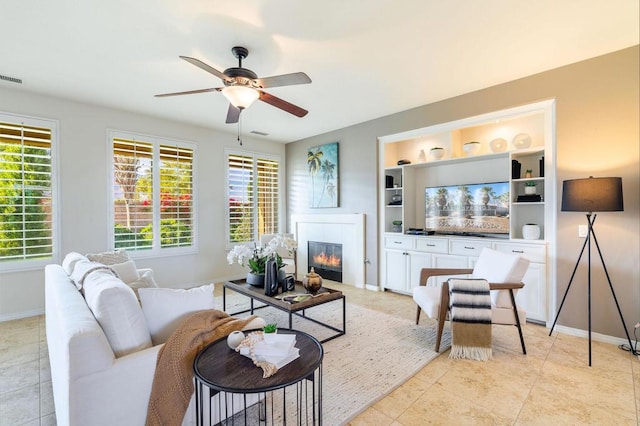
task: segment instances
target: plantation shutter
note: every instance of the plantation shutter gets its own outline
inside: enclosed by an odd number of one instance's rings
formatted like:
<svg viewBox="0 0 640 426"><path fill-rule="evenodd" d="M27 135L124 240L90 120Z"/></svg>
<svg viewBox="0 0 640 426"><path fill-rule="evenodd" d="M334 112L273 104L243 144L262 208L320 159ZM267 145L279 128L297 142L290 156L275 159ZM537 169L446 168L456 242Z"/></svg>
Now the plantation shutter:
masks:
<svg viewBox="0 0 640 426"><path fill-rule="evenodd" d="M229 154L228 159L227 177L228 197L228 213L229 241L233 243L254 241L254 197L253 193L254 165L253 157L244 155Z"/></svg>
<svg viewBox="0 0 640 426"><path fill-rule="evenodd" d="M258 228L258 235L278 233L279 227L279 213L278 209L279 203L279 191L278 162L274 160L264 159L257 159L257 190Z"/></svg>
<svg viewBox="0 0 640 426"><path fill-rule="evenodd" d="M154 210L152 184L153 162L153 147L151 143L133 140L113 138L113 216L115 220L115 249L119 248L131 250L150 249L153 243L153 226ZM146 187L140 191L138 185Z"/></svg>
<svg viewBox="0 0 640 426"><path fill-rule="evenodd" d="M279 162L274 159L255 157L249 154L235 153L229 153L227 159L228 213L229 243L255 242L262 234L279 233Z"/></svg>
<svg viewBox="0 0 640 426"><path fill-rule="evenodd" d="M193 149L174 146L160 145L160 193L161 247L169 247L190 246L193 240Z"/></svg>
<svg viewBox="0 0 640 426"><path fill-rule="evenodd" d="M37 127L0 121L0 260L5 261L44 258L51 258L54 252L53 241L54 230L52 188L52 132L50 128Z"/></svg>

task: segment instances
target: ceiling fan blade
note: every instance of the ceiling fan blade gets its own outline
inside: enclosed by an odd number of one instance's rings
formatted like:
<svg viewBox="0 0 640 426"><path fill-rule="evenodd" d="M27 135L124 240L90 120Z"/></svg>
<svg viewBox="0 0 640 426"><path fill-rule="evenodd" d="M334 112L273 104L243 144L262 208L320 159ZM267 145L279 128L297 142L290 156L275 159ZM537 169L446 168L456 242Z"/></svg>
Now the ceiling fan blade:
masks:
<svg viewBox="0 0 640 426"><path fill-rule="evenodd" d="M156 97L165 97L174 96L185 95L203 93L211 92L215 91L219 91L222 89L218 88L210 88L206 89L201 89L189 91L179 92L161 94L153 95Z"/></svg>
<svg viewBox="0 0 640 426"><path fill-rule="evenodd" d="M236 123L238 122L241 111L239 108L237 108L231 104L229 104L228 113L227 112L226 123L229 124Z"/></svg>
<svg viewBox="0 0 640 426"><path fill-rule="evenodd" d="M259 91L259 100L290 113L298 117L303 117L307 115L308 111L302 108L281 99L266 92Z"/></svg>
<svg viewBox="0 0 640 426"><path fill-rule="evenodd" d="M205 63L197 59L190 57L184 56L180 56L180 58L216 76L224 81L228 81L228 77L223 73L219 71Z"/></svg>
<svg viewBox="0 0 640 426"><path fill-rule="evenodd" d="M254 80L258 88L268 88L286 86L311 83L311 79L303 72L296 72L298 73L293 73L274 76L262 78L258 78Z"/></svg>

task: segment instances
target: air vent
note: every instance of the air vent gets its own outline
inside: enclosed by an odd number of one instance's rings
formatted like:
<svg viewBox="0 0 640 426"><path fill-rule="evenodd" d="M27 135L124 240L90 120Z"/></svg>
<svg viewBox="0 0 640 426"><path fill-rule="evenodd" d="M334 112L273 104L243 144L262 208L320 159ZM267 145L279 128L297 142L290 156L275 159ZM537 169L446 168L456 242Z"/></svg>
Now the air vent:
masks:
<svg viewBox="0 0 640 426"><path fill-rule="evenodd" d="M250 133L262 136L268 136L268 133L258 131L254 130L250 132Z"/></svg>
<svg viewBox="0 0 640 426"><path fill-rule="evenodd" d="M0 80L3 80L12 82L20 84L22 84L22 80L18 78L11 77L3 75L0 74Z"/></svg>

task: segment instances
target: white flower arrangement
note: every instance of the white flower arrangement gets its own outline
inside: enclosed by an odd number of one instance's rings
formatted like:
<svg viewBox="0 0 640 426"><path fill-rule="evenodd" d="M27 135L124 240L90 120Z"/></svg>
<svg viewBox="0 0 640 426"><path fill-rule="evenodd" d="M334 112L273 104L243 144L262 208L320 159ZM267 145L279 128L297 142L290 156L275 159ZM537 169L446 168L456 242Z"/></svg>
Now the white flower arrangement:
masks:
<svg viewBox="0 0 640 426"><path fill-rule="evenodd" d="M270 240L266 246L261 246L255 243L253 249L246 245L237 245L228 253L227 258L230 265L236 262L243 266L248 265L252 273L259 274L264 274L266 262L270 257L275 256L278 263L278 268L282 267L283 263L281 258L277 251L280 247L285 248L291 255L297 248L297 244L296 240L278 233L275 237Z"/></svg>

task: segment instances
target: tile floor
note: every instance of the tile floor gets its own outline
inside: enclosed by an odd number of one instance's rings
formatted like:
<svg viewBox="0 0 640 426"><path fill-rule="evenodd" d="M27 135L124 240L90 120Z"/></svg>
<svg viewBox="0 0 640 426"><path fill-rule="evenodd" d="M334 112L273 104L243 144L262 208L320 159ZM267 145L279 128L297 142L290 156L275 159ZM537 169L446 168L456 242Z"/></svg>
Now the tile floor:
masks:
<svg viewBox="0 0 640 426"><path fill-rule="evenodd" d="M403 385L367 409L349 425L365 425L484 424L522 424L557 425L561 424L640 425L640 360L614 345L592 342L593 367L587 367L587 340L556 333L548 338L548 330L541 326L528 324L524 327L528 355L521 354L516 328L505 326L494 326L494 359L488 362L448 360L448 349ZM55 425L55 419L43 315L0 323L0 426ZM410 297L389 293L371 292L339 284L350 302L414 320L415 307ZM433 326L432 321L422 318L424 326ZM216 286L217 293L222 286Z"/></svg>

